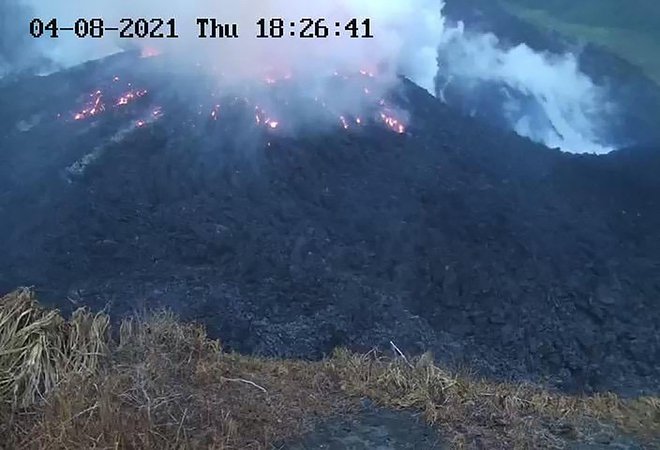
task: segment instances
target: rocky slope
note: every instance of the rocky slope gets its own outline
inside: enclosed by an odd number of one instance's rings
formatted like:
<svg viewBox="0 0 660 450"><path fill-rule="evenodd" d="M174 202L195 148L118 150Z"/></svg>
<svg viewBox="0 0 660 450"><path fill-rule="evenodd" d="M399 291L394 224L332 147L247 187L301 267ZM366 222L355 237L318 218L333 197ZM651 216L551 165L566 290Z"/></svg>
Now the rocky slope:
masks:
<svg viewBox="0 0 660 450"><path fill-rule="evenodd" d="M614 390L628 395L659 387L660 206L659 148L629 149L600 157L567 155L462 117L405 79L389 99L411 114L406 134L395 134L376 122L349 131L336 126L323 131L288 135L273 133L237 133L231 122L213 121L174 93L177 80L152 80L148 75L154 60L137 60L126 66L123 56L43 78L23 79L2 87L0 114L0 290L7 291L19 285L35 285L42 298L63 306L84 303L121 313L165 304L188 318L199 319L230 348L259 354L318 358L340 344L358 349L389 345L390 339L409 354L431 349L438 360L468 367L490 377L540 380L566 390ZM93 92L99 80L112 78L118 68L137 85L147 87L150 93L124 113L109 112L84 123L53 118L83 92ZM159 121L123 132L131 119L150 112L156 103L166 112Z"/></svg>

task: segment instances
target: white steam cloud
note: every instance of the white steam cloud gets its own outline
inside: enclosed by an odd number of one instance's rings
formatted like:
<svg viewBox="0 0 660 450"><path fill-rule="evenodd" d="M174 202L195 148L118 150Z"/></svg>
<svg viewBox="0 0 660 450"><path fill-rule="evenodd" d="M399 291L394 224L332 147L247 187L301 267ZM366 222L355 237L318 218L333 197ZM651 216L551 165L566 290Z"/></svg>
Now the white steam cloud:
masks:
<svg viewBox="0 0 660 450"><path fill-rule="evenodd" d="M442 33L440 2L436 0L399 1L365 0L321 0L313 1L265 0L145 0L138 2L131 0L60 1L23 0L31 4L35 17L49 18L57 17L60 23L69 25L79 18L102 17L106 24L118 24L121 18L175 18L180 39L147 40L135 41L140 45L149 46L189 60L222 67L224 74L238 78L261 77L272 69L284 72L331 73L336 70L374 69L379 66L379 72L400 73L408 75L429 91L433 91L433 79L436 73L435 50ZM116 52L127 44L116 39L80 39L63 33L60 39L42 42L42 48L59 63L68 66ZM217 18L220 23L238 23L240 39L198 39L197 17ZM304 39L289 36L289 22L297 22L306 17L326 20L324 24L330 28L330 36L323 39ZM341 22L342 28L354 17L360 22L365 19L371 19L373 39L351 38L344 34L340 37L335 36L335 22ZM257 39L257 19L283 18L287 26L285 36L280 39Z"/></svg>
<svg viewBox="0 0 660 450"><path fill-rule="evenodd" d="M237 81L253 76L259 78L274 72L327 75L337 70L371 70L383 75L404 75L442 99L445 88L457 86L478 105L485 85L506 89L507 96L500 101L500 113L519 134L567 151L602 153L610 149L600 140L605 94L578 67L575 57L571 55L552 56L536 53L525 45L505 49L492 34L466 33L461 24L448 24L442 13L444 2L440 0L172 0L166 2L160 0L17 0L31 8L32 16L44 19L57 18L61 26L71 26L76 19L100 17L109 25L118 25L121 18L176 18L180 39L148 39L133 41L132 45L148 46L180 58L182 63L199 63L211 66ZM127 41L108 37L101 39L80 39L64 33L59 39L41 38L37 43L41 51L62 67L105 56L126 48ZM280 17L287 23L304 17L325 18L332 31L326 39L303 39L286 35L280 39L256 39L257 19ZM223 22L238 24L241 37L235 40L198 40L196 19L200 17L214 17ZM357 39L333 36L335 21L344 24L353 19L371 19L374 39Z"/></svg>
<svg viewBox="0 0 660 450"><path fill-rule="evenodd" d="M470 33L465 31L461 23L455 26L444 30L439 47L438 95L443 100L446 89L458 85L463 97L476 108L483 103L483 85L487 84L491 93L499 94L499 105L501 113L517 133L550 146L577 153L607 153L613 149L602 140L607 125L604 121L614 113L613 105L609 103L605 89L596 85L590 78L580 71L576 57L572 54L555 55L536 52L524 44L506 49L494 34Z"/></svg>

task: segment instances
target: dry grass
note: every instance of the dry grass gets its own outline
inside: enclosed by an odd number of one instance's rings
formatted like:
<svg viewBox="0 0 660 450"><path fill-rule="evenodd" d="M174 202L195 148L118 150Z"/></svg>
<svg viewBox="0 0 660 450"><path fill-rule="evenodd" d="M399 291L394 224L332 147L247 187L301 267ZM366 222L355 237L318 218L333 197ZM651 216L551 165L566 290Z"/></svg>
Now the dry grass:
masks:
<svg viewBox="0 0 660 450"><path fill-rule="evenodd" d="M84 309L77 310L69 322L65 321L57 311L47 310L38 305L31 291L24 288L0 299L0 401L10 403L14 406L29 406L55 387L60 381L72 374L94 374L98 370L100 359L107 354L108 331L109 319L104 314L93 315Z"/></svg>
<svg viewBox="0 0 660 450"><path fill-rule="evenodd" d="M442 429L444 435L449 436L454 448L473 448L479 441L484 448L563 448L568 440L588 441L596 429L591 425L601 422L614 425L620 432L631 435L644 442L656 442L660 436L660 399L654 397L624 400L612 394L579 397L553 393L531 385L508 383L495 383L446 372L434 365L431 356L427 354L413 360L413 367L379 357L375 354L358 355L345 351L338 351L333 358L334 365L349 395L367 396L383 406L422 410L427 420Z"/></svg>
<svg viewBox="0 0 660 450"><path fill-rule="evenodd" d="M49 314L35 306L34 323L53 323L46 334L57 352L49 352L40 368L40 379L58 380L44 384L40 392L44 394L22 404L6 405L0 413L0 443L5 442L8 448L63 449L124 448L128 449L235 448L268 448L269 444L302 432L316 417L345 412L350 403L340 392L339 380L332 380L311 362L264 360L223 353L218 342L208 339L202 326L180 323L174 316L166 312L124 321L120 326L117 343L110 343L105 365L94 364L95 372L79 370L81 353L69 349L89 347L80 343L86 328L66 325L56 312ZM0 304L0 311L14 310L12 301L17 298L34 298L27 290L5 297ZM14 361L5 361L18 369L32 367L25 357ZM21 324L11 327L15 331L29 326L29 320L23 318ZM90 342L96 342L94 333L86 333ZM83 315L78 312L72 319L72 324Z"/></svg>
<svg viewBox="0 0 660 450"><path fill-rule="evenodd" d="M38 308L30 291L23 290L6 297L0 303L3 383L5 406L0 412L0 440L9 448L60 449L99 449L268 448L307 430L320 418L351 413L361 398L368 397L383 406L424 411L424 416L459 448L560 448L567 439L588 439L588 423L608 422L648 443L660 437L660 402L656 397L625 401L615 396L575 397L549 393L533 386L493 383L453 374L436 367L429 355L409 360L410 364L385 358L374 352L361 356L339 349L332 358L319 362L263 359L225 353L218 342L208 339L202 326L181 323L168 312L122 322L116 343L107 339L107 318L80 311L67 323L56 313Z"/></svg>

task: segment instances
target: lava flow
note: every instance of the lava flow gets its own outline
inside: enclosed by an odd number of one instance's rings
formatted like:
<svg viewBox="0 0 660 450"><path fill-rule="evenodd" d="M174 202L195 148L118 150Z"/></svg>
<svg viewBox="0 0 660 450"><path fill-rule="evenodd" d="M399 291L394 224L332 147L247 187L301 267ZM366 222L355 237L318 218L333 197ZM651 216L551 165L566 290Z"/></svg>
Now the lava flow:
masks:
<svg viewBox="0 0 660 450"><path fill-rule="evenodd" d="M74 115L74 120L82 120L92 116L94 116L106 110L103 101L102 91L98 90L93 93L89 95L92 99L84 109Z"/></svg>
<svg viewBox="0 0 660 450"><path fill-rule="evenodd" d="M335 72L333 76L315 81L312 85L319 86L312 97L308 92L307 84L297 81L289 72L277 77L270 74L257 85L247 83L239 88L245 93L241 96L229 96L229 90L223 95L223 89L200 93L207 99L200 101L198 115L207 113L210 121L220 121L224 117L234 117L234 107L239 108L246 106L253 110L253 119L256 125L270 131L294 130L302 126L314 126L318 123L336 123L344 130L380 125L397 134L405 134L407 126L402 111L385 101L384 81L371 71L362 70L354 73L343 73ZM143 112L144 103L132 108L127 107L150 95L152 90L162 90L152 84L147 88L139 88L123 81L125 77L113 74L109 81L90 95L90 99L82 110L74 114L74 120L79 121L94 117L107 110L125 109L126 113L133 114L132 121L136 127L142 127L162 116L162 108Z"/></svg>
<svg viewBox="0 0 660 450"><path fill-rule="evenodd" d="M126 105L138 98L142 97L147 94L148 90L136 90L134 91L132 90L119 97L118 102L117 100L116 106L121 106Z"/></svg>
<svg viewBox="0 0 660 450"><path fill-rule="evenodd" d="M255 119L257 124L259 125L263 124L267 127L271 129L276 129L279 125L279 121L272 118L266 113L257 105L255 108Z"/></svg>
<svg viewBox="0 0 660 450"><path fill-rule="evenodd" d="M129 89L128 91L113 95L112 91L118 92L116 85L120 79L117 75L112 79L112 83L108 88L111 92L105 94L103 89L98 89L89 95L90 99L83 109L73 115L74 120L81 121L98 115L106 111L107 107L104 98L113 97L117 99L112 103L112 107L117 108L125 106L147 95L148 91L145 89ZM132 85L128 83L129 88Z"/></svg>
<svg viewBox="0 0 660 450"><path fill-rule="evenodd" d="M382 120L391 130L401 134L405 133L406 129L403 123L402 123L397 119L388 113L383 111L384 112L380 112L380 117Z"/></svg>

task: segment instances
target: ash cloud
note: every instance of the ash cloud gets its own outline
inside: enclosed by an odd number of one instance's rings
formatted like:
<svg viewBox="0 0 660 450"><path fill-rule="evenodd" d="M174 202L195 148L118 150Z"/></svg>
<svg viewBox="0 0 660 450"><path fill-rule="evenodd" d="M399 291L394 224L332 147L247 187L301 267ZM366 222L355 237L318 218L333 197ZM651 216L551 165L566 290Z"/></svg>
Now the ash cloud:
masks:
<svg viewBox="0 0 660 450"><path fill-rule="evenodd" d="M88 60L99 58L135 45L165 53L182 66L203 65L225 82L241 84L252 78L258 80L290 74L309 76L310 80L340 71L370 70L379 74L381 92L385 92L396 80L396 75L405 75L447 103L460 105L470 112L484 115L495 114L517 133L550 146L573 152L603 153L609 151L603 125L609 116L606 92L580 71L575 55L551 55L538 53L524 45L506 49L493 34L467 33L461 24L449 24L441 12L445 4L439 0L320 0L313 2L285 0L145 0L138 2L130 0L64 1L6 0L4 19L13 24L16 36L27 33L27 23L20 23L26 15L26 5L31 7L33 16L45 19L57 17L61 24L72 24L76 19L100 17L108 24L118 24L121 18L176 18L180 39L158 40L80 39L70 35L55 40L39 39L29 51L7 53L8 64L18 64L21 54L43 54L63 68ZM329 38L308 40L298 38L256 39L257 19L281 17L287 21L296 21L303 17L326 18L329 23L368 18L372 20L374 39ZM241 38L234 40L198 40L196 21L197 17L215 17L221 20L239 24ZM348 99L347 111L360 111L359 101ZM310 81L310 95L318 95L319 85Z"/></svg>

